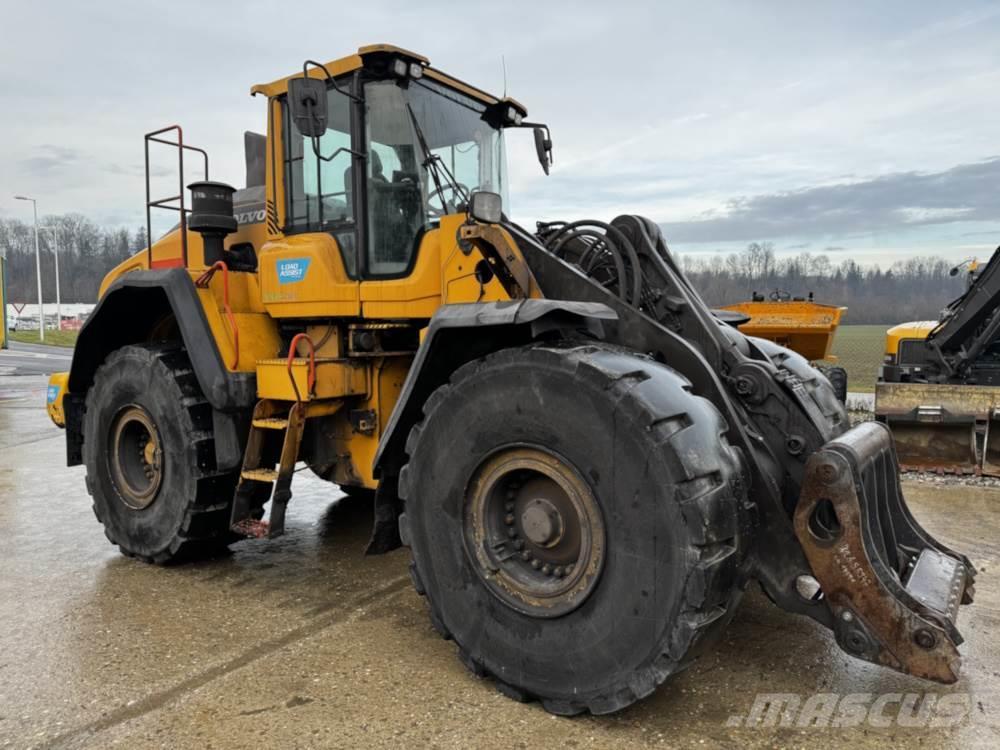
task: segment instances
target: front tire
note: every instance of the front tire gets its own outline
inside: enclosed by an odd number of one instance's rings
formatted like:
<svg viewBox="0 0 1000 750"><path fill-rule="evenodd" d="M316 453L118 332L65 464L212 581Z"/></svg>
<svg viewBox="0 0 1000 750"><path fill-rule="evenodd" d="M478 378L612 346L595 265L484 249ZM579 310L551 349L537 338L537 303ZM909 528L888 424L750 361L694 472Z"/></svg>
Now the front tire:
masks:
<svg viewBox="0 0 1000 750"><path fill-rule="evenodd" d="M238 471L217 471L211 409L201 392L185 351L173 345L126 346L112 353L99 368L86 400L83 454L94 512L105 528L106 537L125 554L154 564L215 554L236 538L228 530Z"/></svg>
<svg viewBox="0 0 1000 750"><path fill-rule="evenodd" d="M636 702L684 666L732 616L741 591L737 572L743 548L739 518L743 483L740 456L726 441L724 420L711 403L690 393L688 382L672 369L630 352L604 346L543 345L502 351L461 367L424 405L425 420L412 429L399 485L406 509L399 522L402 539L411 548L414 585L428 600L432 622L442 635L457 642L462 660L475 674L492 676L503 693L522 700L539 699L552 714L610 713Z"/></svg>

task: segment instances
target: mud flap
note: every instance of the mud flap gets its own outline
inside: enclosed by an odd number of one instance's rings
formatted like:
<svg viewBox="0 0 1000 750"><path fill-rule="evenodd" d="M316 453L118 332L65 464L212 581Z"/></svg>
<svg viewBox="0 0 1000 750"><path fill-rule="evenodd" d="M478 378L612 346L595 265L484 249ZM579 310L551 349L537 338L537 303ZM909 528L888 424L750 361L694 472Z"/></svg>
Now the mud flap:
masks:
<svg viewBox="0 0 1000 750"><path fill-rule="evenodd" d="M918 525L906 505L899 482L899 468L891 434L884 424L867 422L828 442L808 459L801 496L794 515L795 531L835 621L834 630L839 646L856 657L929 680L953 684L958 678L961 661L957 646L963 641L955 625L959 604L972 603L975 571L968 558L943 546Z"/></svg>

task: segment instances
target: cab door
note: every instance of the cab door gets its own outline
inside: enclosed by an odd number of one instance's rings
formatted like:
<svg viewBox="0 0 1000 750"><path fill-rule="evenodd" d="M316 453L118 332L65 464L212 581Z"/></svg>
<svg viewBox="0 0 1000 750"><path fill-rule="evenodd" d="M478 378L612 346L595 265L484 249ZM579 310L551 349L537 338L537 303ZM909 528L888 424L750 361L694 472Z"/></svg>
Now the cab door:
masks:
<svg viewBox="0 0 1000 750"><path fill-rule="evenodd" d="M269 178L272 168L282 170L274 194L280 208L279 219L284 233L266 242L260 253L259 272L262 301L274 317L355 317L361 314L358 249L359 245L359 216L353 189L355 162L360 162L352 148L352 109L356 104L349 98L332 90L327 98L327 131L316 140L302 135L291 122L285 95L277 98L272 105L272 156L268 163ZM350 86L350 80L341 85Z"/></svg>

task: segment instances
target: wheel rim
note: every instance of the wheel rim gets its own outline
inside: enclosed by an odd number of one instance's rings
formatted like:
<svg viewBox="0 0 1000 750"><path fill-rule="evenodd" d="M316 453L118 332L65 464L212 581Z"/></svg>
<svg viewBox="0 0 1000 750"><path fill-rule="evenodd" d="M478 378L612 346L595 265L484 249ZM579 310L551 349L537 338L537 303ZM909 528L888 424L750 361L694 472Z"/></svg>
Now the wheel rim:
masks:
<svg viewBox="0 0 1000 750"><path fill-rule="evenodd" d="M109 454L111 474L120 499L130 509L141 510L149 506L155 499L162 480L162 445L157 428L148 412L139 405L128 405L116 415L111 432L111 444Z"/></svg>
<svg viewBox="0 0 1000 750"><path fill-rule="evenodd" d="M467 491L464 518L465 541L476 570L491 592L515 610L538 617L556 617L573 610L585 601L595 586L603 565L605 546L605 531L601 512L591 489L576 470L555 454L539 448L517 447L494 453L479 466Z"/></svg>

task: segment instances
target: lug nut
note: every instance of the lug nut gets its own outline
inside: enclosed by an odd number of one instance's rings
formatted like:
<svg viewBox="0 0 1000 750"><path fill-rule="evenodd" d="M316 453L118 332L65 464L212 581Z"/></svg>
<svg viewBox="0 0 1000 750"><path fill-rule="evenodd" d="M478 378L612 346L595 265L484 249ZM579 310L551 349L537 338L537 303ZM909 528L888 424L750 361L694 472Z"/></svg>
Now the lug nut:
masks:
<svg viewBox="0 0 1000 750"><path fill-rule="evenodd" d="M517 530L514 528L508 528L507 533L509 538L513 539L518 536L517 535Z"/></svg>
<svg viewBox="0 0 1000 750"><path fill-rule="evenodd" d="M545 564L542 568L542 572L547 575L551 575L553 570L551 565L549 564Z"/></svg>
<svg viewBox="0 0 1000 750"><path fill-rule="evenodd" d="M520 554L521 559L525 561L531 560L532 556L531 552L528 550L523 550Z"/></svg>
<svg viewBox="0 0 1000 750"><path fill-rule="evenodd" d="M554 576L562 578L565 574L565 569L561 566L557 566L554 570Z"/></svg>
<svg viewBox="0 0 1000 750"><path fill-rule="evenodd" d="M514 545L515 549L520 550L524 548L524 541L521 539L517 539L514 541Z"/></svg>
<svg viewBox="0 0 1000 750"><path fill-rule="evenodd" d="M505 517L505 523L508 525L513 525L515 521L515 517L512 513L508 513Z"/></svg>
<svg viewBox="0 0 1000 750"><path fill-rule="evenodd" d="M531 563L532 567L536 570L540 569L542 567L542 563L539 559L534 559Z"/></svg>
<svg viewBox="0 0 1000 750"><path fill-rule="evenodd" d="M505 506L506 511L511 512L513 511L515 507L515 503L513 502L507 502Z"/></svg>

